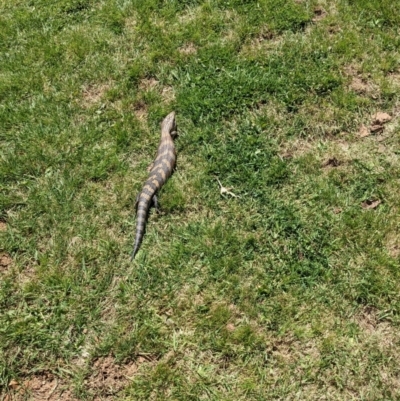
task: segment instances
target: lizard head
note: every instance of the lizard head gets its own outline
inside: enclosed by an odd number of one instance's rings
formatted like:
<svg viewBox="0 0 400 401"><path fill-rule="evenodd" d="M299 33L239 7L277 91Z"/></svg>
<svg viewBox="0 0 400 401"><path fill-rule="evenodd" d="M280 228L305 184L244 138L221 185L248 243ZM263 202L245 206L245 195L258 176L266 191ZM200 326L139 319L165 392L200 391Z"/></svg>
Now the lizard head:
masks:
<svg viewBox="0 0 400 401"><path fill-rule="evenodd" d="M166 116L162 122L161 127L163 133L165 132L167 133L174 139L178 136L176 120L175 119L175 112L171 112Z"/></svg>

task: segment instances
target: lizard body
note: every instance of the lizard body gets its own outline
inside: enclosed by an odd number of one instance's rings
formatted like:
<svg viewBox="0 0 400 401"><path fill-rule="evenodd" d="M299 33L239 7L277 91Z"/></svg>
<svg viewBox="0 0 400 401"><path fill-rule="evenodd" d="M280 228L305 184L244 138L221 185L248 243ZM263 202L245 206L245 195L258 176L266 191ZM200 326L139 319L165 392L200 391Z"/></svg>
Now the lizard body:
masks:
<svg viewBox="0 0 400 401"><path fill-rule="evenodd" d="M161 125L161 138L156 157L151 168L149 175L140 193L137 198L136 205L137 218L135 242L133 251L131 255L131 260L133 260L139 249L142 242L145 231L148 213L152 203L158 208L157 193L172 174L174 170L176 162L176 152L173 139L177 136L177 128L175 118L175 113L171 112L164 119Z"/></svg>

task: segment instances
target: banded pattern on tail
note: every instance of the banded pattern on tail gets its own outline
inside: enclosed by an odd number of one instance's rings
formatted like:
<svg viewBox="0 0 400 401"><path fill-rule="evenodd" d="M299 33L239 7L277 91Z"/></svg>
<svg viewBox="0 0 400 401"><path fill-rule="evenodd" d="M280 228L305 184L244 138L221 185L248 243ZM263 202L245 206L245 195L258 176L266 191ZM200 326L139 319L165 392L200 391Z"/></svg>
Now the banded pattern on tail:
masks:
<svg viewBox="0 0 400 401"><path fill-rule="evenodd" d="M175 113L172 112L166 116L161 125L161 140L158 149L157 155L153 163L149 176L144 185L137 199L136 204L137 220L135 241L133 251L131 255L131 260L133 260L141 245L145 231L146 224L149 210L153 203L158 208L157 193L172 174L174 170L176 162L176 152L173 139L177 136L177 128L175 118Z"/></svg>

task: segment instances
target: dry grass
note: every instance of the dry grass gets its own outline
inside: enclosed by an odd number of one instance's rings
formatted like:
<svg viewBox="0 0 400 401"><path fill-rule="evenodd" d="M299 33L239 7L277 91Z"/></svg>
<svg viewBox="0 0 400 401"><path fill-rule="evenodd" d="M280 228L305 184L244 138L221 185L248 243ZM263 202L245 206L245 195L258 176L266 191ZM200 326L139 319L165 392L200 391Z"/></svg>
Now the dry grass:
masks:
<svg viewBox="0 0 400 401"><path fill-rule="evenodd" d="M171 2L104 3L93 5L83 1L64 1L33 10L28 4L0 4L0 47L2 52L0 86L1 161L0 168L0 373L1 399L98 400L106 399L165 400L201 399L373 400L396 399L399 388L399 201L399 109L398 15L395 2L346 1L236 2ZM144 243L134 263L128 262L135 230L134 204L156 150L162 118L173 109L178 113L178 169L159 194L161 213L150 213Z"/></svg>

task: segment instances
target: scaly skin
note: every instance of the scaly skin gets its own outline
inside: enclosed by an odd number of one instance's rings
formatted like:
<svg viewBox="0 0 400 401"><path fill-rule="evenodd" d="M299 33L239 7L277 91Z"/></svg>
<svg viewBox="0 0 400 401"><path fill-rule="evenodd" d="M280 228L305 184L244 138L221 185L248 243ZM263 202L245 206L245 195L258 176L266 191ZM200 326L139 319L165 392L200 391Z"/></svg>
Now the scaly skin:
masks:
<svg viewBox="0 0 400 401"><path fill-rule="evenodd" d="M177 128L175 118L175 113L172 112L166 116L161 125L161 140L158 149L157 155L153 163L149 176L144 185L137 199L136 204L137 217L136 234L133 252L130 259L133 260L139 249L144 235L149 208L153 204L157 207L158 203L156 194L161 188L172 174L176 164L176 152L173 139L177 136Z"/></svg>

